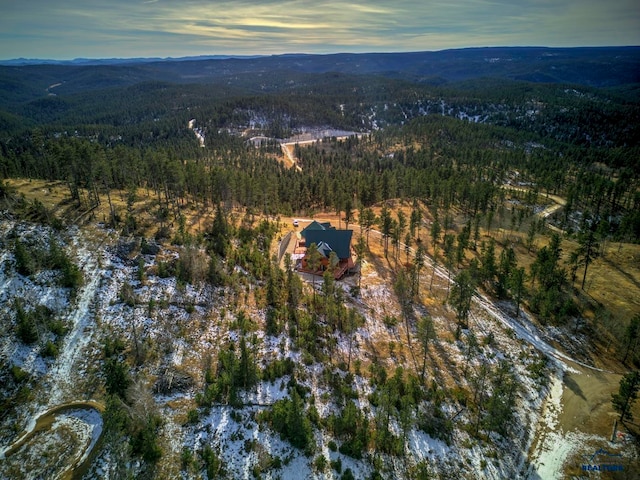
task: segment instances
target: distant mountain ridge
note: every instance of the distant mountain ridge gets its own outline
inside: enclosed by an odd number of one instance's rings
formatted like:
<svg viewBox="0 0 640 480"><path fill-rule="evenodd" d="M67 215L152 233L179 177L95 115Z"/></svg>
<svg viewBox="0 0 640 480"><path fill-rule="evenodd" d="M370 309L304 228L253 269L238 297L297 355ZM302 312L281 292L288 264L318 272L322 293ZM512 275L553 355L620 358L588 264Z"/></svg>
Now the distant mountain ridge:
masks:
<svg viewBox="0 0 640 480"><path fill-rule="evenodd" d="M484 78L544 83L574 84L595 87L608 87L640 83L640 46L625 47L589 47L567 48L529 47L486 47L424 52L384 53L291 54L264 56L228 56L222 55L175 58L105 59L100 60L80 59L69 61L42 61L19 59L4 62L0 67L0 104L18 104L53 95L64 95L116 87L125 87L147 82L162 82L176 84L230 84L241 78L249 79L255 84L272 80L276 75L280 78L321 74L372 75L421 84L443 84Z"/></svg>
<svg viewBox="0 0 640 480"><path fill-rule="evenodd" d="M218 60L236 58L256 58L261 55L203 55L199 56L171 57L148 57L126 58L77 58L69 60L44 59L30 58L18 58L14 59L0 60L0 65L5 66L47 65L111 65L132 64L160 62L203 60Z"/></svg>

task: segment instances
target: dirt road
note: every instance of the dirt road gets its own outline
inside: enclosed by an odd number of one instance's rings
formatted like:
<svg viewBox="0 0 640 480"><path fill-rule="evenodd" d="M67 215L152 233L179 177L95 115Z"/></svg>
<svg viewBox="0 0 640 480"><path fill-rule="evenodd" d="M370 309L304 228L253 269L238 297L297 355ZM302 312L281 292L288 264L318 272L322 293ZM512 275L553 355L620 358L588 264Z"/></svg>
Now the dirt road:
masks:
<svg viewBox="0 0 640 480"><path fill-rule="evenodd" d="M537 216L546 220L548 218L555 213L561 209L566 205L566 201L564 198L554 195L548 194L544 194L541 193L538 195L542 195L556 203L549 206L542 211L537 214ZM502 188L508 190L523 192L529 192L530 190L526 188L522 187L517 187L510 185L503 185ZM562 234L565 232L556 226L546 224L547 228L557 233Z"/></svg>

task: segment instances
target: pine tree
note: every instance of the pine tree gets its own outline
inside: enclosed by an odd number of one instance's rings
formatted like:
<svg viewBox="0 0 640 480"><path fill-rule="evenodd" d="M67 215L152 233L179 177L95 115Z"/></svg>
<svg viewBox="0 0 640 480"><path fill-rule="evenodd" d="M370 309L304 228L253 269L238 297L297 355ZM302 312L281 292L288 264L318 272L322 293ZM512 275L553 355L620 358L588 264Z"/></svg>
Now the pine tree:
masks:
<svg viewBox="0 0 640 480"><path fill-rule="evenodd" d="M624 375L619 384L619 392L612 394L612 402L614 410L620 414L620 421L624 422L626 420L633 421L633 416L631 412L631 408L637 397L638 390L640 389L640 371L634 371Z"/></svg>
<svg viewBox="0 0 640 480"><path fill-rule="evenodd" d="M524 267L520 267L514 269L511 274L509 281L509 287L516 303L516 318L519 318L521 300L525 290L525 271Z"/></svg>
<svg viewBox="0 0 640 480"><path fill-rule="evenodd" d="M462 270L455 278L449 301L449 304L455 309L459 327L465 327L466 329L468 317L470 312L472 299L475 292L475 284L473 278L468 270Z"/></svg>
<svg viewBox="0 0 640 480"><path fill-rule="evenodd" d="M578 250L578 254L582 259L582 263L584 266L584 271L581 284L581 289L584 290L585 286L588 268L591 262L598 256L599 250L599 245L596 236L596 232L598 225L597 221L593 221L589 215L585 214L583 220L581 231L578 236L578 241L579 245Z"/></svg>
<svg viewBox="0 0 640 480"><path fill-rule="evenodd" d="M495 242L493 238L491 238L485 248L481 248L481 268L480 272L481 278L483 282L492 282L497 274L497 270L495 252Z"/></svg>
<svg viewBox="0 0 640 480"><path fill-rule="evenodd" d="M431 341L436 339L436 334L432 318L428 315L424 315L419 321L417 327L418 340L422 348L423 354L423 362L421 370L421 381L424 382L427 358Z"/></svg>
<svg viewBox="0 0 640 480"><path fill-rule="evenodd" d="M499 297L503 297L506 293L509 287L509 281L512 271L516 265L516 257L513 248L509 246L501 252L499 264L497 271L496 293Z"/></svg>
<svg viewBox="0 0 640 480"><path fill-rule="evenodd" d="M625 353L621 362L625 363L629 354L633 355L640 339L640 314L633 316L625 330L624 341L626 345L625 349Z"/></svg>
<svg viewBox="0 0 640 480"><path fill-rule="evenodd" d="M388 253L388 239L392 232L392 218L389 210L385 203L382 208L379 220L384 242L384 252L386 257Z"/></svg>
<svg viewBox="0 0 640 480"><path fill-rule="evenodd" d="M303 400L300 397L295 387L292 392L286 419L287 421L286 432L289 440L293 446L305 450L311 448L312 436L312 428L310 422L305 413Z"/></svg>
<svg viewBox="0 0 640 480"><path fill-rule="evenodd" d="M364 318L358 315L355 309L349 308L347 316L346 321L344 325L345 334L349 335L349 344L348 355L347 370L349 372L352 355L352 349L354 337L357 328L364 324Z"/></svg>
<svg viewBox="0 0 640 480"><path fill-rule="evenodd" d="M313 281L314 299L315 301L315 287L316 277L315 273L319 271L321 264L322 255L319 251L316 243L312 243L307 249L305 257L306 262L308 270L312 273Z"/></svg>
<svg viewBox="0 0 640 480"><path fill-rule="evenodd" d="M349 223L352 221L353 217L353 202L351 198L351 196L347 195L344 204L344 210L345 218L344 216L345 224L346 224L345 229L349 229Z"/></svg>
<svg viewBox="0 0 640 480"><path fill-rule="evenodd" d="M434 254L434 257L437 257L437 250L438 244L440 240L440 235L442 230L439 222L437 216L436 216L433 221L430 232L431 236L431 241Z"/></svg>
<svg viewBox="0 0 640 480"><path fill-rule="evenodd" d="M209 242L211 250L221 257L225 258L228 253L231 235L231 230L226 217L220 205L218 203L212 226L208 236Z"/></svg>
<svg viewBox="0 0 640 480"><path fill-rule="evenodd" d="M366 232L366 241L367 247L369 244L369 235L371 228L376 222L376 216L371 208L364 208L360 210L359 221L361 229Z"/></svg>
<svg viewBox="0 0 640 480"><path fill-rule="evenodd" d="M244 336L242 336L240 342L240 358L237 371L237 375L235 381L236 385L246 390L254 386L258 379L258 375L255 360L248 347Z"/></svg>
<svg viewBox="0 0 640 480"><path fill-rule="evenodd" d="M416 199L414 199L410 216L409 227L409 232L411 237L416 237L416 231L418 238L420 237L419 232L420 225L422 221L422 213L420 210L418 203Z"/></svg>
<svg viewBox="0 0 640 480"><path fill-rule="evenodd" d="M361 286L362 276L362 272L364 257L367 249L367 245L365 242L364 238L361 234L354 248L357 256L358 285L358 293L360 292Z"/></svg>
<svg viewBox="0 0 640 480"><path fill-rule="evenodd" d="M413 296L416 297L419 295L420 275L421 271L424 266L425 262L425 254L424 249L421 242L416 249L415 257L414 259L415 279L412 286L413 288Z"/></svg>
<svg viewBox="0 0 640 480"><path fill-rule="evenodd" d="M454 235L450 234L445 234L444 239L444 249L445 265L447 269L448 276L447 287L447 299L450 292L451 274L455 262Z"/></svg>

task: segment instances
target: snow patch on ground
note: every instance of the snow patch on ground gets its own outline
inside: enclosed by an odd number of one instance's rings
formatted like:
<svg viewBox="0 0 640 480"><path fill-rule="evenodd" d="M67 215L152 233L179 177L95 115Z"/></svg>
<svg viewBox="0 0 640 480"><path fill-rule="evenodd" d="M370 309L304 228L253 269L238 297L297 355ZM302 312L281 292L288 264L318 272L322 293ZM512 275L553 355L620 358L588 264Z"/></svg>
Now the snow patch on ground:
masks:
<svg viewBox="0 0 640 480"><path fill-rule="evenodd" d="M162 430L172 455L179 455L184 446L196 452L209 445L218 450L232 478L253 478L252 468L266 455L279 456L284 467L263 472L264 478L334 478L335 472L320 474L311 467L314 457L321 454L331 460L341 458L343 470L350 468L358 479L371 474L371 458L356 460L328 450L329 434L316 431L317 450L313 458L308 458L267 428L256 423L254 415L289 395L286 386L291 377L285 376L272 382L260 381L253 391L240 394L247 406L234 412L231 407L217 406L200 410L202 416L196 425L183 425L175 420L195 406L195 391L201 391L204 361L209 354L214 361L220 348L228 342L238 342L238 331L229 329L233 321L229 305L234 299L227 290L203 285L178 285L175 278L161 278L148 273L142 283L137 277L137 265L110 246L86 247L82 234L78 233L74 247L85 277L85 284L72 304L56 301L56 291L50 286L35 287L38 296L58 311L64 312L71 328L65 339L58 358L50 367L39 357L36 349L0 340L0 357L44 377L50 394L46 403L53 406L73 395L73 382L84 374L88 366L85 357L99 347L91 343L105 332L123 336L130 344L134 332L140 339L161 347L152 373L169 368L188 371L195 385L187 390L153 397L168 419ZM493 336L495 343L483 346L480 358L471 360L470 368L478 366L479 359L493 365L502 359L510 361L523 388L517 400L517 439L523 442L506 444L499 439L492 439L501 450L496 461L483 462L492 446L473 443L466 432L456 429L450 446L416 429L409 430L406 459L384 458L396 476L406 474L406 466L425 459L437 472L474 471L478 478L506 478L522 471L533 436L533 425L546 425L551 432L536 446L531 473L537 472L541 478L555 478L579 438L568 435L561 439L554 433L562 395L561 373L557 374L548 390L532 379L526 368L542 355L549 357L553 368L568 370L570 359L551 346L525 315L515 320L506 305L495 305L483 297L477 297L470 320L480 340ZM361 357L364 344L390 340L390 329L383 320L386 315L399 315L394 293L375 271L362 279L361 298L349 300L365 318L365 324L353 335L353 360ZM288 335L270 337L259 328L247 336L256 338L251 347L264 364L275 359L291 358L297 366L301 364L301 352L295 351ZM323 378L324 366L316 363L305 367L296 380L310 389L321 419L338 412ZM8 278L0 268L0 304L22 291L33 291L28 279L18 277ZM369 420L374 421L375 411L367 399L374 389L366 378L354 374L353 388L358 394L356 405L368 412ZM453 364L462 365L465 361L466 330L462 341L440 345ZM125 305L118 296L126 283L132 285L136 306ZM349 336L337 334L337 355L346 358L349 348ZM264 324L264 313L248 306L245 313L258 325ZM451 419L460 407L451 400L442 405L443 412ZM99 458L100 471L111 471L109 451ZM440 279L449 279L449 273L439 266L434 271ZM470 422L469 412L462 412L456 421ZM145 256L146 269L154 265L154 257ZM9 254L3 253L0 265L12 261ZM182 403L188 407L168 407L171 402ZM548 392L549 396L544 411L540 411ZM393 421L392 428L399 434L397 422Z"/></svg>
<svg viewBox="0 0 640 480"><path fill-rule="evenodd" d="M410 451L415 452L416 458L420 460L431 459L434 457L440 457L444 458L451 454L451 448L444 442L433 438L427 434L418 430L411 430L408 436Z"/></svg>
<svg viewBox="0 0 640 480"><path fill-rule="evenodd" d="M86 285L80 291L74 311L69 317L70 332L65 336L61 353L48 374L45 382L52 387L48 405L54 406L74 396L74 382L84 373L86 365L85 358L85 352L92 338L92 331L95 327L95 318L91 308L96 296L101 277L94 254L83 248L78 253L80 263L83 267L83 271Z"/></svg>
<svg viewBox="0 0 640 480"><path fill-rule="evenodd" d="M574 439L558 432L558 418L562 410L562 398L563 392L562 371L558 370L552 379L548 396L539 420L539 426L542 430L542 436L537 446L530 457L529 477L533 478L550 479L562 478L560 474L563 464L571 450L575 447Z"/></svg>

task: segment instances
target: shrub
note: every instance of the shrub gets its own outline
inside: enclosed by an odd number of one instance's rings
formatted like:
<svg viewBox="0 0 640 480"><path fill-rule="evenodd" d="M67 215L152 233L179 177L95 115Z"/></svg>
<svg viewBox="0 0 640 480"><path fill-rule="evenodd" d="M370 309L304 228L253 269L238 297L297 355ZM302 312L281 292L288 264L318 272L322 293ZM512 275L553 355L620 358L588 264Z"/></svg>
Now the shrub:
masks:
<svg viewBox="0 0 640 480"><path fill-rule="evenodd" d="M146 278L144 257L139 257L138 260L136 273L136 277L139 282L142 283L144 282Z"/></svg>
<svg viewBox="0 0 640 480"><path fill-rule="evenodd" d="M231 326L232 329L238 329L243 335L256 329L256 327L249 316L241 309L236 316L236 320Z"/></svg>
<svg viewBox="0 0 640 480"><path fill-rule="evenodd" d="M391 328L395 327L398 323L398 319L394 316L392 316L386 315L383 320L383 322L387 328Z"/></svg>
<svg viewBox="0 0 640 480"><path fill-rule="evenodd" d="M162 242L162 240L164 240L169 239L171 235L171 231L169 227L165 225L166 226L163 226L159 227L154 237L157 242Z"/></svg>
<svg viewBox="0 0 640 480"><path fill-rule="evenodd" d="M15 365L14 364L11 368L11 373L16 383L21 383L24 381L28 380L29 376L28 372L27 372L23 370L19 367Z"/></svg>
<svg viewBox="0 0 640 480"><path fill-rule="evenodd" d="M48 340L45 345L42 351L43 356L53 358L57 357L59 352L58 346L53 342L50 340Z"/></svg>
<svg viewBox="0 0 640 480"><path fill-rule="evenodd" d="M428 405L426 411L418 416L417 427L434 438L442 440L449 444L451 440L451 436L453 431L453 422L443 413L441 409L433 405Z"/></svg>
<svg viewBox="0 0 640 480"><path fill-rule="evenodd" d="M35 343L38 339L38 333L35 324L31 318L26 319L18 322L17 333L19 338L27 345Z"/></svg>
<svg viewBox="0 0 640 480"><path fill-rule="evenodd" d="M21 301L16 301L14 304L14 308L16 312L17 328L17 336L26 344L32 344L38 340L38 333L37 328L33 314L27 313L24 309Z"/></svg>
<svg viewBox="0 0 640 480"><path fill-rule="evenodd" d="M295 365L292 359L288 357L282 359L278 359L268 364L265 368L262 373L262 378L271 382L286 375L290 375L293 373Z"/></svg>
<svg viewBox="0 0 640 480"><path fill-rule="evenodd" d="M157 264L157 273L160 278L167 278L171 277L173 273L173 269L169 263L163 261L159 261Z"/></svg>
<svg viewBox="0 0 640 480"><path fill-rule="evenodd" d="M327 461L326 457L324 455L320 455L315 459L314 463L314 467L320 472L324 472L326 470L328 462Z"/></svg>
<svg viewBox="0 0 640 480"><path fill-rule="evenodd" d="M130 383L129 370L126 364L115 358L108 358L103 367L105 375L105 387L108 394L117 395L124 400L126 391Z"/></svg>
<svg viewBox="0 0 640 480"><path fill-rule="evenodd" d="M341 480L355 480L355 477L351 469L349 468L347 468L341 477Z"/></svg>
<svg viewBox="0 0 640 480"><path fill-rule="evenodd" d="M128 306L133 308L136 304L136 298L134 290L131 284L127 282L122 284L119 293L119 299Z"/></svg>
<svg viewBox="0 0 640 480"><path fill-rule="evenodd" d="M355 438L345 441L339 448L339 452L352 458L361 459L365 448L365 445L360 438Z"/></svg>
<svg viewBox="0 0 640 480"><path fill-rule="evenodd" d="M78 290L82 285L83 281L83 275L78 266L73 263L69 262L62 270L61 285L65 288L69 288L74 292Z"/></svg>
<svg viewBox="0 0 640 480"><path fill-rule="evenodd" d="M208 479L212 479L224 477L225 473L224 465L218 454L212 449L210 445L205 445L205 447L201 453L202 458L205 468Z"/></svg>
<svg viewBox="0 0 640 480"><path fill-rule="evenodd" d="M182 469L185 469L183 470L189 469L194 462L194 458L193 453L188 447L183 447L183 449L181 453L181 459Z"/></svg>
<svg viewBox="0 0 640 480"><path fill-rule="evenodd" d="M547 362L546 357L541 357L536 360L528 365L527 364L526 370L530 373L533 380L539 383L544 383L546 379L547 367Z"/></svg>
<svg viewBox="0 0 640 480"><path fill-rule="evenodd" d="M198 422L199 418L199 413L197 409L192 409L188 411L187 416L187 423L192 424L194 424Z"/></svg>
<svg viewBox="0 0 640 480"><path fill-rule="evenodd" d="M416 465L415 472L415 479L418 480L428 480L432 478L432 477L429 470L428 463L427 461L423 460Z"/></svg>
<svg viewBox="0 0 640 480"><path fill-rule="evenodd" d="M104 354L106 358L109 358L124 351L125 347L124 341L119 337L112 338L108 336L105 340L104 347Z"/></svg>
<svg viewBox="0 0 640 480"><path fill-rule="evenodd" d="M37 266L35 260L35 254L26 247L24 243L16 239L14 247L14 256L16 264L16 271L22 275L27 276L31 275L37 271Z"/></svg>
<svg viewBox="0 0 640 480"><path fill-rule="evenodd" d="M31 389L26 385L22 385L19 389L17 394L16 397L16 401L20 403L26 403L32 400L33 398L33 393Z"/></svg>
<svg viewBox="0 0 640 480"><path fill-rule="evenodd" d="M271 465L270 463L271 468L276 469L278 469L282 467L282 461L280 457L279 456L275 456L271 458Z"/></svg>
<svg viewBox="0 0 640 480"><path fill-rule="evenodd" d="M155 243L150 243L144 238L142 238L140 247L141 253L141 254L146 255L157 255L160 249Z"/></svg>
<svg viewBox="0 0 640 480"><path fill-rule="evenodd" d="M311 423L305 414L303 401L295 389L292 390L291 399L285 399L275 402L271 409L265 412L263 418L269 422L272 428L276 431L280 433L282 438L289 441L294 447L302 449L309 453L313 450L313 435Z"/></svg>
<svg viewBox="0 0 640 480"><path fill-rule="evenodd" d="M189 283L191 284L201 282L207 278L209 258L207 254L195 247L190 246L185 248L181 249L176 268L176 275L177 279L185 283Z"/></svg>
<svg viewBox="0 0 640 480"><path fill-rule="evenodd" d="M313 364L315 360L312 354L306 350L305 349L302 353L302 361L305 365L309 366Z"/></svg>
<svg viewBox="0 0 640 480"><path fill-rule="evenodd" d="M157 431L161 423L161 418L157 416L150 416L145 423L142 428L131 437L130 442L133 455L140 455L146 461L150 463L156 463L162 455L162 450L158 444L157 435Z"/></svg>
<svg viewBox="0 0 640 480"><path fill-rule="evenodd" d="M319 413L315 405L316 404L313 404L309 406L307 413L307 417L312 424L316 426L320 425L320 418Z"/></svg>
<svg viewBox="0 0 640 480"><path fill-rule="evenodd" d="M64 321L57 319L59 320L51 320L49 323L49 330L56 335L60 337L66 335L67 331L68 333L68 328Z"/></svg>
<svg viewBox="0 0 640 480"><path fill-rule="evenodd" d="M83 280L82 273L77 265L73 263L66 253L54 239L50 238L49 242L50 244L49 253L47 261L48 266L53 269L57 269L61 271L60 284L63 288L68 288L75 292L81 287Z"/></svg>

